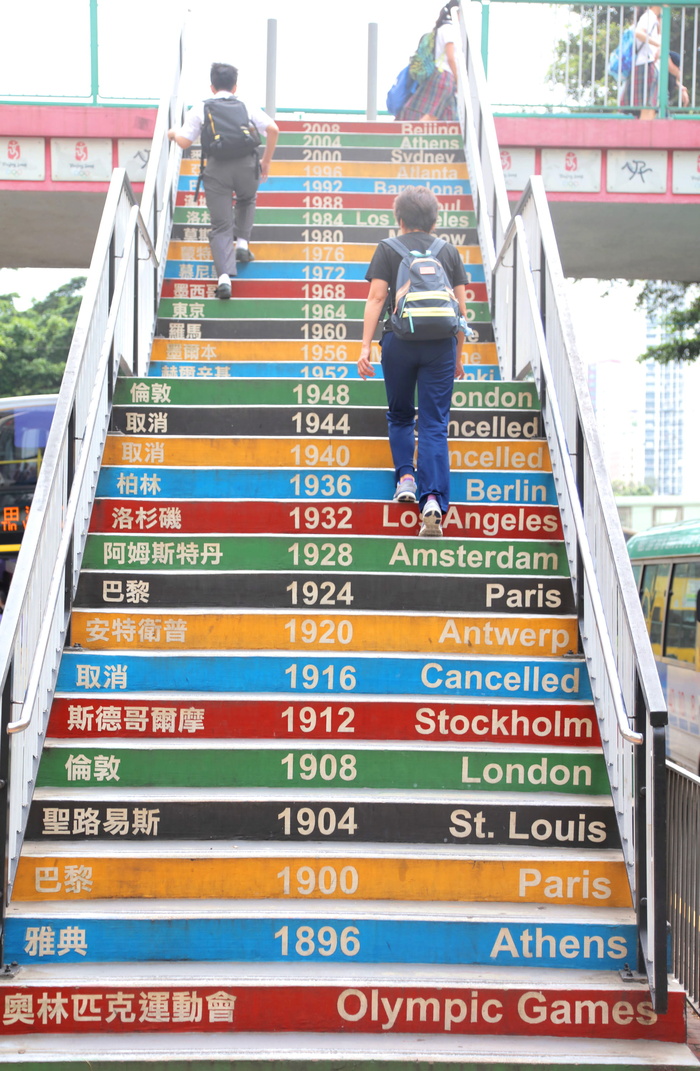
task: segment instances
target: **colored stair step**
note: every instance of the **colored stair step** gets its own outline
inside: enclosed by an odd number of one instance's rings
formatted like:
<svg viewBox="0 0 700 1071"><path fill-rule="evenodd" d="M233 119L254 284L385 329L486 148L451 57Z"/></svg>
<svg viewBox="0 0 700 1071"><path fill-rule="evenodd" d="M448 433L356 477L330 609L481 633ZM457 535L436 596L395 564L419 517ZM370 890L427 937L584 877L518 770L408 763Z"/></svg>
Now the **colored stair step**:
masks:
<svg viewBox="0 0 700 1071"><path fill-rule="evenodd" d="M387 438L361 439L349 437L326 441L325 437L318 442L303 432L299 435L276 438L246 437L207 438L195 437L134 438L110 434L107 439L103 455L103 465L138 464L165 466L227 467L236 466L273 468L293 465L330 467L343 469L390 468L391 455ZM453 439L449 444L451 470L504 470L546 472L550 469L549 451L545 442L473 441L467 448Z"/></svg>
<svg viewBox="0 0 700 1071"><path fill-rule="evenodd" d="M390 205L386 210L330 206L266 207L257 205L254 226L287 225L311 227L369 227L396 228L396 220ZM474 229L476 225L476 214L472 211L440 211L437 218L436 231L462 229ZM182 226L209 226L211 221L208 209L204 206L175 207L173 218L174 225Z"/></svg>
<svg viewBox="0 0 700 1071"><path fill-rule="evenodd" d="M83 563L86 570L109 566L115 569L131 569L139 565L155 569L215 569L288 570L292 568L311 571L314 576L323 568L343 574L350 570L371 573L394 572L449 573L469 582L475 575L490 577L498 574L517 573L533 576L568 576L568 568L565 546L563 542L461 540L435 544L419 538L395 540L380 536L304 536L303 542L282 535L191 537L179 544L173 537L167 542L148 533L135 536L116 534L88 536ZM536 604L545 600L535 594L530 601L532 610L542 608ZM461 576L466 569L472 576Z"/></svg>
<svg viewBox="0 0 700 1071"><path fill-rule="evenodd" d="M59 922L49 915L10 917L7 921L6 954L19 964L120 962L215 961L286 963L375 963L490 964L518 965L526 959L528 966L614 970L624 963L635 970L637 934L631 913L615 911L612 918L590 920L579 915L562 920L549 917L546 925L533 926L530 919L494 920L470 910L470 918L450 917L402 919L345 911L274 914L268 918L231 911L223 917L181 917L125 918L73 914Z"/></svg>
<svg viewBox="0 0 700 1071"><path fill-rule="evenodd" d="M630 907L631 901L625 865L617 853L588 852L583 859L574 859L562 849L550 849L545 860L537 849L457 847L373 850L357 844L348 855L341 846L315 845L315 854L301 852L295 845L255 848L217 842L204 847L187 844L156 856L150 842L129 842L128 849L118 845L96 844L88 851L76 855L72 844L54 843L48 856L43 846L27 845L19 864L13 894L17 903L117 899L221 899L378 900L577 905L604 907Z"/></svg>
<svg viewBox="0 0 700 1071"><path fill-rule="evenodd" d="M55 840L123 841L148 839L156 843L172 840L238 840L337 843L479 844L488 839L494 846L564 846L590 850L621 847L615 814L610 801L605 806L586 800L574 806L556 797L538 794L536 802L492 803L486 798L465 800L456 794L451 802L428 802L421 796L410 802L368 800L366 791L358 798L346 790L326 791L321 799L278 794L278 798L230 799L232 792L218 793L215 801L203 792L194 800L194 790L180 789L177 796L152 793L140 797L120 792L119 798L91 796L72 801L47 789L39 792L31 807L26 834L27 839L45 843Z"/></svg>
<svg viewBox="0 0 700 1071"><path fill-rule="evenodd" d="M223 653L197 654L123 651L119 653L66 649L63 655L57 681L58 690L90 693L121 692L204 692L273 693L332 696L427 695L476 699L508 696L509 700L540 699L578 702L592 699L585 661L574 658L531 659L480 657L430 659L410 655L382 657L354 653L349 661L349 654L320 656L309 652L301 659L293 655Z"/></svg>
<svg viewBox="0 0 700 1071"><path fill-rule="evenodd" d="M125 533L166 534L192 534L299 533L332 535L337 532L343 535L414 535L418 524L418 506L407 503L400 504L360 501L351 504L323 503L299 505L293 501L253 500L182 500L154 504L148 499L132 502L116 499L99 498L95 501L90 522L90 532L117 535ZM470 504L452 505L443 518L443 541L453 538L472 537L544 540L562 540L563 534L559 513L555 507L534 505L521 506Z"/></svg>
<svg viewBox="0 0 700 1071"><path fill-rule="evenodd" d="M307 177L277 172L259 186L259 194L264 195L280 192L293 192L312 195L321 194L359 194L397 195L408 186L415 185L415 177L403 175L388 178L374 177L350 177L346 175L332 176L315 174ZM444 177L429 177L427 184L438 198L462 197L471 195L469 179ZM180 174L178 190L184 193L195 193L199 163L194 161L189 175ZM313 171L322 170L316 166Z"/></svg>
<svg viewBox="0 0 700 1071"><path fill-rule="evenodd" d="M377 438L386 434L387 425L385 407L364 405L338 407L289 405L285 406L221 405L180 407L169 411L158 408L133 405L112 407L111 431L129 435L135 434L184 436L208 434L208 437L256 436L260 437L321 434L330 439L351 436ZM537 415L497 411L486 415L469 411L451 411L447 432L451 439L499 439L520 440L540 438L540 421Z"/></svg>
<svg viewBox="0 0 700 1071"><path fill-rule="evenodd" d="M287 191L272 189L266 184L265 188L259 189L256 200L257 210L293 208L300 209L359 209L374 213L389 212L392 219L395 196L389 193L351 192L336 192L332 194L306 193L301 190ZM434 191L443 214L469 212L474 210L472 195L453 195L441 193L439 189ZM178 209L189 208L206 209L206 199L202 189L196 200L193 192L178 191L176 197L176 205Z"/></svg>
<svg viewBox="0 0 700 1071"><path fill-rule="evenodd" d="M223 572L218 568L209 572L151 573L142 565L132 565L129 577L116 572L82 571L74 603L75 608L114 609L116 604L151 609L176 607L180 609L237 608L245 609L308 606L341 607L357 611L446 613L475 612L522 613L524 609L536 609L541 614L573 614L576 608L570 581L565 579L533 580L508 578L507 582L460 576L415 576L409 588L403 575L347 573L340 575L315 571L313 577L293 572L267 573L254 570L246 572Z"/></svg>
<svg viewBox="0 0 700 1071"><path fill-rule="evenodd" d="M166 380L140 379L119 379L115 391L113 412L119 412L119 407L149 404L164 406L201 406L208 420L211 414L205 407L262 405L269 406L294 405L352 406L371 405L386 409L386 395L383 382L371 381L321 385L291 378L272 382L264 380L238 378L235 383L186 385ZM477 415L479 419L485 419L495 412L500 414L527 415L539 412L539 402L532 384L524 384L516 389L503 383L493 385L456 383L452 395L452 405L455 410L470 410L485 409L486 413Z"/></svg>
<svg viewBox="0 0 700 1071"><path fill-rule="evenodd" d="M283 223L265 224L257 220L252 235L253 248L257 248L258 243L331 243L339 245L353 243L376 244L386 237L397 234L396 225L367 227L355 225L318 226L298 225ZM191 241L208 241L208 233L205 225L178 224L172 226L171 241L177 243ZM478 234L476 228L458 230L451 229L447 231L436 228L436 235L460 247L478 247Z"/></svg>
<svg viewBox="0 0 700 1071"><path fill-rule="evenodd" d="M391 501L395 488L393 473L385 469L343 471L339 469L228 469L159 467L155 472L146 467L113 466L103 465L98 478L98 495L174 499L187 498L264 498L331 499L341 502L352 499ZM472 503L557 504L555 484L551 472L528 476L496 471L484 472L452 473L451 484L453 500Z"/></svg>
<svg viewBox="0 0 700 1071"><path fill-rule="evenodd" d="M556 656L579 653L577 617L524 615L514 618L473 614L447 615L372 613L310 609L273 612L264 610L206 611L177 609L166 609L157 618L136 608L125 612L74 609L71 628L72 643L91 650L257 650L306 651L331 647L349 652L434 652L438 654L463 654Z"/></svg>
<svg viewBox="0 0 700 1071"><path fill-rule="evenodd" d="M463 148L429 149L413 145L401 147L370 145L359 146L315 147L279 144L275 152L275 159L279 165L278 173L285 173L281 167L288 162L310 164L340 164L344 166L358 161L369 164L382 163L389 165L453 165L466 164Z"/></svg>
<svg viewBox="0 0 700 1071"><path fill-rule="evenodd" d="M659 1017L653 1010L647 987L585 977L585 972L568 971L563 980L541 982L540 976L527 970L520 979L497 980L492 968L458 979L448 966L438 973L417 967L412 980L397 979L385 967L353 972L350 986L336 974L325 981L310 981L295 973L240 966L235 981L211 963L193 972L192 967L112 968L107 981L92 966L76 964L64 985L48 984L40 969L32 967L2 994L3 1034L122 1034L127 1030L149 1033L187 1034L195 1028L198 1033L318 1032L332 1039L338 1033L409 1035L500 1037L504 1034L548 1038L596 1038L604 1027L608 1039L643 1039L679 1042L685 1039L684 993L676 985L670 989L668 1014ZM61 1007L61 1015L49 1018L48 1009Z"/></svg>
<svg viewBox="0 0 700 1071"><path fill-rule="evenodd" d="M307 743L278 747L260 742L205 748L201 742L193 749L151 746L144 749L136 742L112 742L107 748L80 747L48 741L43 754L37 781L39 787L63 787L73 783L83 785L112 784L122 787L181 787L248 788L340 788L355 792L364 789L436 790L474 792L524 793L539 789L576 796L599 795L609 789L603 753L577 749L570 753L561 749L549 754L538 750L495 754L490 750L440 750L436 744L427 752L422 746L404 750L391 745L384 750L365 744L328 745L328 750L303 750Z"/></svg>
<svg viewBox="0 0 700 1071"><path fill-rule="evenodd" d="M240 362L234 365L179 362L155 362L150 365L154 375L175 378L187 379L190 384L193 380L214 379L220 381L241 376L254 376L258 374L262 377L275 379L290 376L305 377L311 380L345 378L350 380L360 378L355 366L305 365L292 362L285 364L281 362L272 364ZM465 368L464 381L484 381L493 382L501 379L500 370L495 366L483 368L475 366ZM376 366L375 375L381 379L381 366Z"/></svg>
<svg viewBox="0 0 700 1071"><path fill-rule="evenodd" d="M270 177L282 177L299 176L303 179L332 179L340 177L355 178L365 181L374 176L381 181L388 179L411 180L441 180L449 182L469 179L466 163L459 160L435 163L431 162L396 162L364 160L358 161L319 161L285 160L277 158L270 164ZM181 177L197 176L199 172L199 160L186 160L182 160ZM413 150L416 154L422 150Z"/></svg>
<svg viewBox="0 0 700 1071"><path fill-rule="evenodd" d="M199 319L194 313L191 318L186 307L182 316L174 318L159 318L156 325L156 331L159 337L175 340L193 338L209 341L228 336L254 342L262 338L314 343L320 340L336 340L350 344L353 355L359 351L359 346L353 348L352 344L361 342L362 325L360 320L349 320L336 323L319 319L282 319L263 321L256 318L248 319L223 318L213 319ZM471 321L470 328L474 333L472 337L474 342L493 342L493 326L488 322ZM223 305L227 302L216 302Z"/></svg>
<svg viewBox="0 0 700 1071"><path fill-rule="evenodd" d="M359 300L364 305L368 292L368 281L361 279L327 283L290 279L256 278L247 273L236 277L233 297L238 300L274 298L279 299L317 302ZM217 278L201 279L192 281L168 277L163 283L161 298L180 301L214 300ZM469 305L488 302L486 284L474 282L466 290L465 299Z"/></svg>
<svg viewBox="0 0 700 1071"><path fill-rule="evenodd" d="M349 262L323 262L318 252L312 260L306 261L297 259L289 261L283 259L262 261L257 259L253 262L238 265L238 280L242 282L260 282L290 280L308 284L325 285L346 282L362 282L368 293L368 284L365 278L368 263L356 260ZM205 236L196 243L185 243L191 251L197 254L196 258L168 258L165 271L165 280L204 282L217 279L208 248L208 241ZM479 261L466 264L465 271L469 285L483 285L485 281L483 264Z"/></svg>
<svg viewBox="0 0 700 1071"><path fill-rule="evenodd" d="M281 696L219 697L216 693L208 694L125 697L117 693L103 696L56 695L51 710L49 736L60 739L110 736L115 739L228 739L367 740L450 741L458 743L533 744L540 746L592 747L600 744L598 723L593 704L493 699L488 703L459 701L442 695L429 707L424 700L398 700L390 696L370 700L357 695L337 699Z"/></svg>

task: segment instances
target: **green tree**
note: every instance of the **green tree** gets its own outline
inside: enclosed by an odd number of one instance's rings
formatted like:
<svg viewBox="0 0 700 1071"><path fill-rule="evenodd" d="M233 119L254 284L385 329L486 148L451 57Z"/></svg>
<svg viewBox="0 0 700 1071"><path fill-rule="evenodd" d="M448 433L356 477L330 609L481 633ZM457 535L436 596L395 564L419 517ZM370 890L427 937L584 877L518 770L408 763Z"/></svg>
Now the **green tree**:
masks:
<svg viewBox="0 0 700 1071"><path fill-rule="evenodd" d="M611 52L619 45L622 31L628 27L633 27L646 8L646 3L633 6L580 8L571 9L571 22L564 37L555 44L555 58L547 74L548 81L566 87L569 103L587 107L616 106L618 81L607 74L607 66ZM670 49L685 55L683 74L684 82L690 93L694 74L696 95L700 92L700 67L694 67L692 60L692 27L687 14L681 8L671 8ZM672 92L668 103L673 107L679 102ZM609 41L606 50L606 37Z"/></svg>
<svg viewBox="0 0 700 1071"><path fill-rule="evenodd" d="M606 95L605 87L606 59L605 55L606 21L598 9L596 18L592 9L580 8L571 11L572 22L565 37L555 45L555 59L547 74L548 81L566 87L570 101L590 107L604 104ZM619 23L610 26L611 49L619 43L620 31Z"/></svg>
<svg viewBox="0 0 700 1071"><path fill-rule="evenodd" d="M700 284L650 280L644 286L637 297L637 306L646 310L656 321L663 330L664 338L662 342L651 346L637 360L643 361L651 358L664 365L673 361L693 362L700 357Z"/></svg>
<svg viewBox="0 0 700 1071"><path fill-rule="evenodd" d="M0 295L0 396L16 396L57 392L59 389L81 301L85 277L76 277L39 301L34 301L30 308L21 312L15 308L16 294Z"/></svg>
<svg viewBox="0 0 700 1071"><path fill-rule="evenodd" d="M613 480L612 485L613 493L617 496L649 496L653 494L653 487L648 484L641 484L633 482L627 482L620 480Z"/></svg>

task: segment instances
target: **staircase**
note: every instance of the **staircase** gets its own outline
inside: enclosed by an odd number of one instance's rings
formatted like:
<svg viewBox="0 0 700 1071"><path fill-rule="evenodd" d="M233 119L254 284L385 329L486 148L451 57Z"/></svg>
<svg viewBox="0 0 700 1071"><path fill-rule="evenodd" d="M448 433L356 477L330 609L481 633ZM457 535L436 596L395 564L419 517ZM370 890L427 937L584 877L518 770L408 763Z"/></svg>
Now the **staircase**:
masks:
<svg viewBox="0 0 700 1071"><path fill-rule="evenodd" d="M444 1064L461 1068L696 1066L685 1042L684 992L672 984L667 1014L657 1016L641 973L636 921L578 629L554 481L533 383L501 381L459 127L284 121L272 176L259 195L251 265L242 266L231 303L216 301L203 198L194 203L195 151L184 161L149 377L119 380L83 566L6 927L6 959L19 965L0 990L0 1053L5 1064L86 1066L359 1069L379 1062L394 1069ZM477 340L465 347L466 380L455 384L451 422L452 505L441 542L417 539L417 507L395 504L382 382L360 382L355 370L369 259L378 240L392 232L392 200L402 185L428 181L444 206L437 232L456 243L472 277L468 305Z"/></svg>

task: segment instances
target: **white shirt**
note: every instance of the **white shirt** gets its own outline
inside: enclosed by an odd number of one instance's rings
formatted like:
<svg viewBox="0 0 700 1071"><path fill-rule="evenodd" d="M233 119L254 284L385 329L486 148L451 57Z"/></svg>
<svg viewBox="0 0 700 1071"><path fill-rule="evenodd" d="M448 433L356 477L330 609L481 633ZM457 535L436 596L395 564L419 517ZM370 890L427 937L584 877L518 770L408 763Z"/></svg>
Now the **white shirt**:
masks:
<svg viewBox="0 0 700 1071"><path fill-rule="evenodd" d="M451 21L447 21L440 26L436 32L435 45L435 60L436 68L441 71L446 71L450 70L446 54L446 44L451 43L456 44L456 25Z"/></svg>
<svg viewBox="0 0 700 1071"><path fill-rule="evenodd" d="M639 19L635 28L635 33L640 30L658 40L660 34L659 21L657 16L649 7ZM636 54L635 65L647 64L654 62L658 59L658 45L650 45L647 39L640 44L639 39L635 37L635 44L639 46Z"/></svg>
<svg viewBox="0 0 700 1071"><path fill-rule="evenodd" d="M194 143L199 137L204 119L204 100L190 110L186 115L182 126L178 134ZM260 134L264 135L268 127L274 120L261 109L252 109L246 106L249 118ZM231 98L235 95L230 92L221 90L206 99L225 98Z"/></svg>

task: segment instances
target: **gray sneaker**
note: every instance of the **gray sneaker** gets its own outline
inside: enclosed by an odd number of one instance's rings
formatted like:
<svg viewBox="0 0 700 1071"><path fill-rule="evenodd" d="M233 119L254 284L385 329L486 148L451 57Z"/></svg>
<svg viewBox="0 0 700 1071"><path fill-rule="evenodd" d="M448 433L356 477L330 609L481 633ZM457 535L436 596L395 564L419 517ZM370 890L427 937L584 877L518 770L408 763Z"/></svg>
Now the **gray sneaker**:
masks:
<svg viewBox="0 0 700 1071"><path fill-rule="evenodd" d="M442 514L436 501L432 501L427 503L421 515L421 524L419 536L426 537L441 537L443 533L441 524L442 518Z"/></svg>
<svg viewBox="0 0 700 1071"><path fill-rule="evenodd" d="M402 478L397 484L393 499L394 502L406 502L415 503L418 501L417 494L417 486L414 478L410 477L408 478Z"/></svg>

